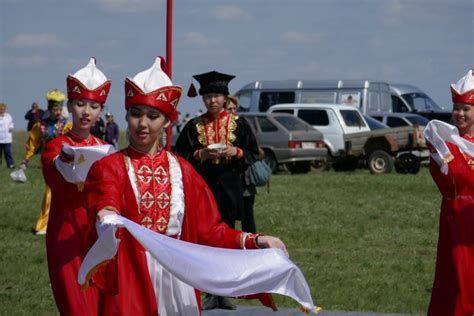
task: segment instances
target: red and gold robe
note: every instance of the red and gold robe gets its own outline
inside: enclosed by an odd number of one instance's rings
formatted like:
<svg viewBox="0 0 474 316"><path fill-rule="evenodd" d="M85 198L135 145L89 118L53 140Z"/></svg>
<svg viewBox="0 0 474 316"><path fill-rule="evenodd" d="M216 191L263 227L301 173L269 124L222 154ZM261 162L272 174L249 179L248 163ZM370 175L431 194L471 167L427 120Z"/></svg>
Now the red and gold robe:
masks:
<svg viewBox="0 0 474 316"><path fill-rule="evenodd" d="M474 158L464 153L454 144L446 142L454 158L448 163L449 171L447 175L442 173L438 164L432 159L430 163L430 172L442 195L442 201L439 225L439 236L437 252L436 268L428 316L461 316L474 315ZM462 136L473 143L473 139Z"/></svg>
<svg viewBox="0 0 474 316"><path fill-rule="evenodd" d="M46 237L48 267L51 285L56 304L61 315L96 315L98 293L94 288L82 292L76 280L83 257L87 251L83 242L84 230L87 223L87 217L80 185L67 182L56 168L54 161L59 155L63 144L74 146L92 146L106 143L91 135L86 139L81 139L69 133L59 136L48 142L42 156L43 173L46 184L50 187L52 195L48 227Z"/></svg>
<svg viewBox="0 0 474 316"><path fill-rule="evenodd" d="M244 239L244 234L240 231L234 230L221 222L214 197L205 182L186 160L162 150L153 156L138 151L129 146L126 150L110 155L94 163L89 172L84 189L89 217L89 245L93 244L97 238L95 228L97 212L105 208L113 208L123 216L152 230L184 241L211 246L227 248L243 248L243 241L246 248L255 248L254 244L250 242L250 238ZM102 267L92 276L93 284L103 293L100 314L105 315L157 315L159 309L155 293L154 280L151 279L146 252L126 230L118 230L120 245L115 259ZM173 190L181 192L185 197L173 195ZM196 290L196 302L200 305L199 294ZM181 208L174 207L179 203L183 204ZM179 191L172 184L182 187ZM177 180L176 173L180 174Z"/></svg>

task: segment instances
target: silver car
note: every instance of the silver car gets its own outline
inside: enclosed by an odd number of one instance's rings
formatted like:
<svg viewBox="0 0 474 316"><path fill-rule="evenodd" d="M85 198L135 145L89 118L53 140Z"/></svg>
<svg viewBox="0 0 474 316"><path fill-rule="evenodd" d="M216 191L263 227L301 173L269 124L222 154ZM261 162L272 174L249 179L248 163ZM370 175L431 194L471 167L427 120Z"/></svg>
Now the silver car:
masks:
<svg viewBox="0 0 474 316"><path fill-rule="evenodd" d="M327 153L327 149L323 140L324 138L321 132L320 132L304 121L290 114L282 113L245 113L239 112L238 115L247 119L250 124L253 128L259 145L265 152L265 160L271 168L272 172L276 172L280 167L286 166L291 173L306 173L310 171L312 162L322 162L326 160Z"/></svg>

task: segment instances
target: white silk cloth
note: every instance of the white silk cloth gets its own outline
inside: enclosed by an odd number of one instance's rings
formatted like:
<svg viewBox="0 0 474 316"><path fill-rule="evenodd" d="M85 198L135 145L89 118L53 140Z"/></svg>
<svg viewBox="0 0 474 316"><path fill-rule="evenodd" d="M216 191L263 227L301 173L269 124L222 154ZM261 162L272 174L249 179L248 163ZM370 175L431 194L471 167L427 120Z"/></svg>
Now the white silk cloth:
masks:
<svg viewBox="0 0 474 316"><path fill-rule="evenodd" d="M64 162L58 157L54 161L56 168L61 174L65 180L71 183L83 183L87 176L89 170L92 164L103 157L112 153L115 151L114 147L111 145L80 146L75 147L73 146L65 145L62 149L65 153L75 158L72 163Z"/></svg>
<svg viewBox="0 0 474 316"><path fill-rule="evenodd" d="M424 131L424 135L426 139L437 151L431 154L431 156L438 164L442 173L447 174L449 170L448 163L454 158L445 142L449 142L454 144L463 152L471 156L474 156L474 143L471 142L465 139L460 136L457 127L438 120L431 120L426 127Z"/></svg>
<svg viewBox="0 0 474 316"><path fill-rule="evenodd" d="M79 284L84 285L90 272L98 265L112 258L116 255L120 241L114 235L119 226L126 229L163 268L178 279L192 287L208 293L230 297L235 297L263 293L273 293L285 295L291 297L309 311L316 312L309 287L300 269L279 249L273 248L269 249L247 250L226 249L204 246L175 239L152 231L125 218L118 215L105 216L104 223L98 227L99 238L87 254L81 266L78 276Z"/></svg>

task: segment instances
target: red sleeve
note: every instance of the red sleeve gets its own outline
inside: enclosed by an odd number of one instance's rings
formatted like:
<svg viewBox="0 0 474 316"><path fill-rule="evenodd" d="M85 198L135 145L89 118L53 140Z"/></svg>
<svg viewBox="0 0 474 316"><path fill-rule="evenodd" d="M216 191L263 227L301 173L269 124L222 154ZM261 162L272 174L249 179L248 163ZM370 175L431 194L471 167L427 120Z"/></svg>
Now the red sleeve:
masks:
<svg viewBox="0 0 474 316"><path fill-rule="evenodd" d="M46 183L51 189L55 186L65 182L62 176L57 170L54 164L54 160L59 154L61 150L61 146L64 141L61 137L57 137L47 143L41 157L43 174Z"/></svg>
<svg viewBox="0 0 474 316"><path fill-rule="evenodd" d="M89 215L94 217L94 221L97 212L106 207L110 207L115 208L120 214L122 205L125 179L125 177L122 166L117 164L123 164L123 158L121 153L116 153L98 160L92 165L90 169L84 185L84 192L86 205Z"/></svg>

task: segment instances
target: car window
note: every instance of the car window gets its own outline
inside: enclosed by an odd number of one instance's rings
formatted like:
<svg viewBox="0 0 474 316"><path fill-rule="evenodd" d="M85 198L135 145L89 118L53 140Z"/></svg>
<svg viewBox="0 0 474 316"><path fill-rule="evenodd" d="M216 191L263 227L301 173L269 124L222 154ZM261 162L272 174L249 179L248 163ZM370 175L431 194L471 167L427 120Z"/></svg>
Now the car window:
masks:
<svg viewBox="0 0 474 316"><path fill-rule="evenodd" d="M426 118L421 116L410 116L406 118L414 125L419 125L426 126L429 122L430 121Z"/></svg>
<svg viewBox="0 0 474 316"><path fill-rule="evenodd" d="M292 131L305 131L309 129L313 129L312 127L305 122L293 116L274 116L274 119L284 126L287 130Z"/></svg>
<svg viewBox="0 0 474 316"><path fill-rule="evenodd" d="M329 118L326 110L322 109L300 109L298 112L298 117L302 119L311 125L322 126L328 126L329 124Z"/></svg>
<svg viewBox="0 0 474 316"><path fill-rule="evenodd" d="M313 91L307 90L301 92L301 103L329 103L333 104L336 103L336 92L318 91Z"/></svg>
<svg viewBox="0 0 474 316"><path fill-rule="evenodd" d="M238 111L241 112L246 112L250 111L251 99L252 92L245 92L239 95L238 96L240 105Z"/></svg>
<svg viewBox="0 0 474 316"><path fill-rule="evenodd" d="M369 117L371 116L364 115L364 117L371 130L373 130L389 128L390 127L386 125L381 122L374 117Z"/></svg>
<svg viewBox="0 0 474 316"><path fill-rule="evenodd" d="M399 97L395 96L391 96L392 102L392 111L395 112L409 112L409 110L407 107Z"/></svg>
<svg viewBox="0 0 474 316"><path fill-rule="evenodd" d="M295 93L293 92L263 92L260 94L259 107L259 111L262 112L266 112L271 105L282 103L294 103L295 101Z"/></svg>
<svg viewBox="0 0 474 316"><path fill-rule="evenodd" d="M379 116L372 116L374 115L370 116L374 119L376 119L378 121L383 122L383 117Z"/></svg>
<svg viewBox="0 0 474 316"><path fill-rule="evenodd" d="M409 126L409 125L406 121L401 118L395 117L388 117L387 120L387 125L391 127Z"/></svg>
<svg viewBox="0 0 474 316"><path fill-rule="evenodd" d="M402 97L407 103L415 109L419 111L438 110L442 110L442 107L441 107L437 104L425 94L423 93L409 93L407 94L403 94Z"/></svg>
<svg viewBox="0 0 474 316"><path fill-rule="evenodd" d="M278 131L278 129L268 118L264 117L257 117L257 120L260 126L261 131L264 132L273 132Z"/></svg>
<svg viewBox="0 0 474 316"><path fill-rule="evenodd" d="M243 117L249 124L253 130L254 132L258 130L256 124L256 122L255 117L251 116L243 116Z"/></svg>
<svg viewBox="0 0 474 316"><path fill-rule="evenodd" d="M340 112L347 127L356 127L361 126L365 127L366 125L358 111L350 110L341 110Z"/></svg>
<svg viewBox="0 0 474 316"><path fill-rule="evenodd" d="M278 110L273 110L272 113L286 113L294 115L292 114L294 114L294 110L290 109L276 109Z"/></svg>

